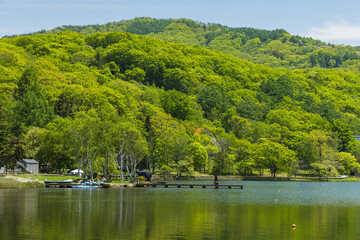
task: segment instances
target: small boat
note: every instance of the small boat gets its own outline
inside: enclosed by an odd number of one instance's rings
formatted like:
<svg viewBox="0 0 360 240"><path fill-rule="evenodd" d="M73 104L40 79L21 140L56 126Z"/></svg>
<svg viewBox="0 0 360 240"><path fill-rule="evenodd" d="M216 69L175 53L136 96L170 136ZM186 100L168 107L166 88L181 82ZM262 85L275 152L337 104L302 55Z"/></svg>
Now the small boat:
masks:
<svg viewBox="0 0 360 240"><path fill-rule="evenodd" d="M71 182L70 183L74 181L72 179L60 180L51 180L45 179L44 182L47 183L65 183L63 182L67 183Z"/></svg>
<svg viewBox="0 0 360 240"><path fill-rule="evenodd" d="M45 179L44 183L46 188L52 187L65 188L69 188L75 185L82 185L79 183L74 183L72 179L60 180L51 180Z"/></svg>

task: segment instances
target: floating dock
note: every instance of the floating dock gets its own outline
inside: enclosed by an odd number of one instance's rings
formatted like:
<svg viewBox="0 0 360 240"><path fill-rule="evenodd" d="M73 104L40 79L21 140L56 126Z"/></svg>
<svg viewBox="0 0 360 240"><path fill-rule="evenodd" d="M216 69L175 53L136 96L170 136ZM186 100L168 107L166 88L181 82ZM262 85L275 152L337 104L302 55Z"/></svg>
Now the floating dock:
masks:
<svg viewBox="0 0 360 240"><path fill-rule="evenodd" d="M208 188L206 187L218 189L219 188L224 188L233 189L231 188L243 189L243 185L233 184L203 184L183 183L169 183L162 182L158 183L138 183L134 186L137 187L165 187L163 188L175 187L179 188L184 187L195 188L193 187L202 188Z"/></svg>

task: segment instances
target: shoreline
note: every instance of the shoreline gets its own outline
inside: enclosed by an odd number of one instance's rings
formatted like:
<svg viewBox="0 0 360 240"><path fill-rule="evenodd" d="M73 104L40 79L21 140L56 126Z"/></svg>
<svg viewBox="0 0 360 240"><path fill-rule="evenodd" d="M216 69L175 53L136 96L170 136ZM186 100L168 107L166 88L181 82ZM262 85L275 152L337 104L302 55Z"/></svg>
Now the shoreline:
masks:
<svg viewBox="0 0 360 240"><path fill-rule="evenodd" d="M264 181L277 182L281 181L296 182L300 182L304 181L309 182L360 182L360 177L333 178L323 178L319 179L319 177L281 177L259 176L245 176L233 175L231 176L218 176L218 181ZM15 189L38 188L45 188L45 183L37 179L31 179L33 176L29 176L28 178L10 175L6 175L1 177L0 178L0 189ZM176 178L176 175L161 176L157 175L153 175L152 182L163 181L177 181L175 180L184 181L211 181L215 179L212 175L190 176L184 176ZM109 183L111 188L134 188L136 183L125 182L113 181ZM59 175L55 174L53 175L46 175L49 177L59 177Z"/></svg>
<svg viewBox="0 0 360 240"><path fill-rule="evenodd" d="M218 176L218 181L303 181L322 182L326 181L349 182L360 182L360 178L352 176L344 178L342 177L313 177L303 176L291 177L281 176L277 177L267 176L258 176L250 175L252 176L229 175L222 176ZM183 176L176 179L176 176L174 175L165 176L165 177L157 175L153 175L153 181L180 180L204 181L207 180L214 180L214 176L210 175L192 176Z"/></svg>

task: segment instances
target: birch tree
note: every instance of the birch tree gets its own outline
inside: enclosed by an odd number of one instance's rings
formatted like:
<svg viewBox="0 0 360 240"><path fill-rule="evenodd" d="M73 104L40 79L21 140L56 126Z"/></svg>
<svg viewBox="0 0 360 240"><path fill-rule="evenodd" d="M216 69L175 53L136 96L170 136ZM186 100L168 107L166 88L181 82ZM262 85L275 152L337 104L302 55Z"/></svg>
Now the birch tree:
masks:
<svg viewBox="0 0 360 240"><path fill-rule="evenodd" d="M88 169L90 172L91 180L93 175L92 167L92 163L96 158L103 144L101 140L101 120L97 116L95 111L91 110L88 113L84 112L80 112L77 114L75 119L72 123L69 131L73 133L74 137L74 149L75 157L78 161L78 169L84 169L84 175L86 176Z"/></svg>
<svg viewBox="0 0 360 240"><path fill-rule="evenodd" d="M120 122L116 130L115 150L111 155L111 156L117 167L120 172L123 181L123 171L125 168L129 175L131 181L135 181L136 177L136 169L138 164L144 157L148 155L148 149L147 142L145 138L139 130L132 123L124 121L126 122Z"/></svg>

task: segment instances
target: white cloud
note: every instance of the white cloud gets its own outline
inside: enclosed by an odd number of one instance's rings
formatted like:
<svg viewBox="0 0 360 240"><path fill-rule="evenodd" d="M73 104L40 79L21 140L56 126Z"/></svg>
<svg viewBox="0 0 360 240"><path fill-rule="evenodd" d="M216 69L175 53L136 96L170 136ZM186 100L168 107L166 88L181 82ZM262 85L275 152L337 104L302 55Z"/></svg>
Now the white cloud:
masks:
<svg viewBox="0 0 360 240"><path fill-rule="evenodd" d="M341 18L338 22L326 22L323 27L312 27L310 28L308 36L326 42L337 43L348 44L352 45L356 44L360 45L360 25L356 25L351 23Z"/></svg>

